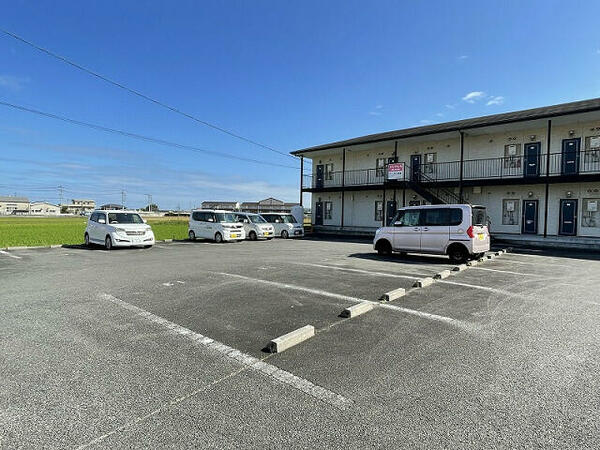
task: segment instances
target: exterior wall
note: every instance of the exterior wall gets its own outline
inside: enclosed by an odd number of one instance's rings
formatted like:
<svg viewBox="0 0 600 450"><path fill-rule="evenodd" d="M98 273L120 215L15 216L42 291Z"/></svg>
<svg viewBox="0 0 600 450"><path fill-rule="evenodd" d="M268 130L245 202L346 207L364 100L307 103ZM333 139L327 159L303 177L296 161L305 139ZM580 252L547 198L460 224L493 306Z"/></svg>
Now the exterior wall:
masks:
<svg viewBox="0 0 600 450"><path fill-rule="evenodd" d="M332 193L325 193L313 194L312 199L312 220L314 225L314 220L316 208L316 203L319 201L332 203L332 215L331 219L325 219L325 209L324 214L323 225L328 226L340 226L341 220L341 192L334 192Z"/></svg>
<svg viewBox="0 0 600 450"><path fill-rule="evenodd" d="M2 201L0 204L0 214L4 215L8 215L13 213L13 211L29 211L30 202L14 201Z"/></svg>
<svg viewBox="0 0 600 450"><path fill-rule="evenodd" d="M60 208L56 205L48 203L42 202L35 202L31 203L30 210L30 214L35 215L60 215Z"/></svg>

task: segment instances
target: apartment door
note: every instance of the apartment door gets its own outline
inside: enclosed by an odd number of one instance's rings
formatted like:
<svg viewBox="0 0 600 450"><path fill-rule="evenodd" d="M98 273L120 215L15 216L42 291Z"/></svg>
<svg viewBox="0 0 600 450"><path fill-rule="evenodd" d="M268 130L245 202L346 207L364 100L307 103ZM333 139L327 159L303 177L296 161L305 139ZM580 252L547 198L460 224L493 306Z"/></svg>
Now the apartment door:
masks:
<svg viewBox="0 0 600 450"><path fill-rule="evenodd" d="M540 173L540 164L541 144L539 141L534 143L530 143L525 145L525 154L524 177L538 177Z"/></svg>
<svg viewBox="0 0 600 450"><path fill-rule="evenodd" d="M538 200L524 200L523 203L522 234L537 234L538 230Z"/></svg>
<svg viewBox="0 0 600 450"><path fill-rule="evenodd" d="M575 236L577 233L577 211L578 201L571 199L561 199L560 204L560 211L559 234L569 236Z"/></svg>
<svg viewBox="0 0 600 450"><path fill-rule="evenodd" d="M562 175L576 175L579 171L579 158L580 142L580 138L574 138L572 139L566 139L562 141L562 163L561 165L562 169L561 171Z"/></svg>
<svg viewBox="0 0 600 450"><path fill-rule="evenodd" d="M324 180L324 165L321 164L316 166L316 173L315 188L323 188Z"/></svg>
<svg viewBox="0 0 600 450"><path fill-rule="evenodd" d="M411 155L411 181L418 181L420 180L421 168L421 162L422 158L420 154L416 155Z"/></svg>
<svg viewBox="0 0 600 450"><path fill-rule="evenodd" d="M315 218L314 225L323 225L323 202L316 202L315 211Z"/></svg>
<svg viewBox="0 0 600 450"><path fill-rule="evenodd" d="M389 226L396 213L397 205L396 206L396 201L390 200L392 201L387 201L386 206L386 226Z"/></svg>

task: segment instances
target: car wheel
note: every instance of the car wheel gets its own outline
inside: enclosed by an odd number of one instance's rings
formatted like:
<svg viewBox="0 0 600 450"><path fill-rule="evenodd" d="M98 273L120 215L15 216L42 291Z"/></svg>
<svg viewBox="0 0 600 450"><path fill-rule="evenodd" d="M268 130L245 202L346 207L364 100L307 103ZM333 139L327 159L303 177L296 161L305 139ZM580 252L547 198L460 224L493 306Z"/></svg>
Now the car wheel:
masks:
<svg viewBox="0 0 600 450"><path fill-rule="evenodd" d="M281 237L284 239L287 239L289 236L289 234L287 230L283 230L281 233Z"/></svg>
<svg viewBox="0 0 600 450"><path fill-rule="evenodd" d="M217 232L215 235L214 240L217 243L221 243L223 242L223 238L221 233Z"/></svg>
<svg viewBox="0 0 600 450"><path fill-rule="evenodd" d="M252 230L249 234L249 239L253 241L257 240L257 234L253 231Z"/></svg>
<svg viewBox="0 0 600 450"><path fill-rule="evenodd" d="M144 248L147 249L151 248L153 246L151 245L145 245Z"/></svg>
<svg viewBox="0 0 600 450"><path fill-rule="evenodd" d="M84 236L84 244L87 248L88 247L90 246L90 242L88 233L85 233Z"/></svg>
<svg viewBox="0 0 600 450"><path fill-rule="evenodd" d="M455 263L461 263L465 262L468 258L469 254L465 247L461 245L453 245L448 251L448 255L451 261Z"/></svg>
<svg viewBox="0 0 600 450"><path fill-rule="evenodd" d="M105 241L105 249L109 251L113 248L112 241L111 237L110 236L106 236Z"/></svg>
<svg viewBox="0 0 600 450"><path fill-rule="evenodd" d="M391 245L388 240L383 239L385 240L378 241L376 248L379 255L380 255L384 256L391 255L392 251L392 249Z"/></svg>
<svg viewBox="0 0 600 450"><path fill-rule="evenodd" d="M269 240L272 240L274 238L271 237L269 237L265 239Z"/></svg>
<svg viewBox="0 0 600 450"><path fill-rule="evenodd" d="M195 232L192 230L190 230L188 234L189 240L194 241L196 240Z"/></svg>

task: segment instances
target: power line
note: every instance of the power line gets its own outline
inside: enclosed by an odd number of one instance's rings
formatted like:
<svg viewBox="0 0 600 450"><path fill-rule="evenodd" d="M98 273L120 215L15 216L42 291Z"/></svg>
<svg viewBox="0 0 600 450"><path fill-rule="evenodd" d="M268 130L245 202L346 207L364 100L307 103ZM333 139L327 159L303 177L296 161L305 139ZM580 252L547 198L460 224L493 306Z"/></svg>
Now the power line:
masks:
<svg viewBox="0 0 600 450"><path fill-rule="evenodd" d="M85 122L22 106L0 101L0 105L62 121L73 124L120 135L157 144L203 153L211 154L218 157L222 157L232 159L238 161L242 161L260 164L293 169L298 170L298 167L275 163L243 157L231 154L209 150L198 147L173 142L134 133L122 130L107 127L87 122Z"/></svg>
<svg viewBox="0 0 600 450"><path fill-rule="evenodd" d="M77 63L36 44L24 38L6 30L0 28L0 32L21 42L33 48L99 79L146 100L162 107L170 111L188 118L206 126L214 129L238 139L288 157L297 158L289 153L282 152L270 146L245 137L226 129L196 117L191 114L169 105L153 98L136 90L85 67Z"/></svg>

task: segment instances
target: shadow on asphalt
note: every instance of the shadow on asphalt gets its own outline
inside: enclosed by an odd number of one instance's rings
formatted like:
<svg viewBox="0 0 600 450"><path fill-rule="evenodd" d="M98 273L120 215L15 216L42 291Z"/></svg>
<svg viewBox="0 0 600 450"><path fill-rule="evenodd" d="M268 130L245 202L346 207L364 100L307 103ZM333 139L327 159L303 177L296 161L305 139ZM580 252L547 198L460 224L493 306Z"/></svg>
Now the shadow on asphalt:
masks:
<svg viewBox="0 0 600 450"><path fill-rule="evenodd" d="M413 254L401 255L397 254L387 255L380 255L374 252L368 253L356 253L348 255L348 257L369 260L389 262L404 263L409 264L422 263L446 265L450 264L450 260L446 257L440 257L427 255Z"/></svg>

